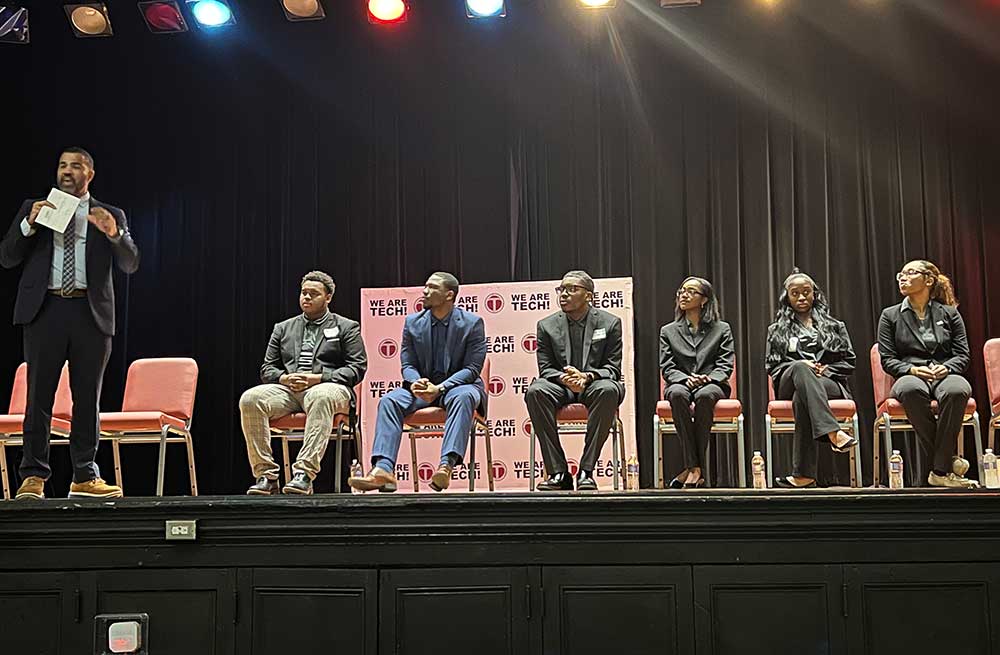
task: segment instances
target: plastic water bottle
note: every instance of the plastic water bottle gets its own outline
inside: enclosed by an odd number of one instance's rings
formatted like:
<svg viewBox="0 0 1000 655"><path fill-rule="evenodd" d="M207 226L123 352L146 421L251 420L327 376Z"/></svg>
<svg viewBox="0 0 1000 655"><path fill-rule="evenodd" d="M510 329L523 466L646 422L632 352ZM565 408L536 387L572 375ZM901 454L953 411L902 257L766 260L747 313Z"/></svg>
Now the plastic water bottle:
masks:
<svg viewBox="0 0 1000 655"><path fill-rule="evenodd" d="M754 451L753 457L751 461L752 479L754 489L767 489L766 470L765 461L760 451Z"/></svg>
<svg viewBox="0 0 1000 655"><path fill-rule="evenodd" d="M350 476L355 478L359 478L364 476L363 470L360 464L357 459L353 459L350 468ZM354 494L360 494L364 493L364 491L351 487L351 492Z"/></svg>
<svg viewBox="0 0 1000 655"><path fill-rule="evenodd" d="M1000 488L1000 471L998 471L998 465L997 458L992 449L986 449L983 459L984 479L984 487L992 489L996 489Z"/></svg>
<svg viewBox="0 0 1000 655"><path fill-rule="evenodd" d="M637 457L633 454L628 457L626 461L626 484L625 489L629 491L634 491L639 489L639 462Z"/></svg>
<svg viewBox="0 0 1000 655"><path fill-rule="evenodd" d="M893 450L888 462L889 476L889 489L902 489L904 486L904 464L899 450Z"/></svg>

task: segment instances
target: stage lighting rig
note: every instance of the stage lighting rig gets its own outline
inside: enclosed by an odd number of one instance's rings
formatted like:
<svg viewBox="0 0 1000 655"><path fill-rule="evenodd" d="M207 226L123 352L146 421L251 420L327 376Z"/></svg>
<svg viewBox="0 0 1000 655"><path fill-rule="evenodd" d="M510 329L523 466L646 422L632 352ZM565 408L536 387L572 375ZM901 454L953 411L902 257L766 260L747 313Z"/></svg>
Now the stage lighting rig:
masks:
<svg viewBox="0 0 1000 655"><path fill-rule="evenodd" d="M234 12L226 0L185 0L198 26L204 29L213 29L236 24Z"/></svg>
<svg viewBox="0 0 1000 655"><path fill-rule="evenodd" d="M76 3L63 5L65 12L75 36L79 38L110 37L113 33L108 9L105 3Z"/></svg>
<svg viewBox="0 0 1000 655"><path fill-rule="evenodd" d="M388 24L406 22L409 11L409 5L408 0L367 0L367 10L369 22L375 24Z"/></svg>
<svg viewBox="0 0 1000 655"><path fill-rule="evenodd" d="M279 0L286 17L290 21L294 22L312 20L319 20L325 18L325 12L320 0Z"/></svg>
<svg viewBox="0 0 1000 655"><path fill-rule="evenodd" d="M501 17L506 17L506 6L504 0L466 0L466 14L468 18L473 19Z"/></svg>
<svg viewBox="0 0 1000 655"><path fill-rule="evenodd" d="M0 43L19 44L28 44L30 40L28 9L17 5L0 4Z"/></svg>
<svg viewBox="0 0 1000 655"><path fill-rule="evenodd" d="M151 1L139 2L139 10L148 29L155 34L163 34L187 32L189 29L177 2L173 0L157 0Z"/></svg>

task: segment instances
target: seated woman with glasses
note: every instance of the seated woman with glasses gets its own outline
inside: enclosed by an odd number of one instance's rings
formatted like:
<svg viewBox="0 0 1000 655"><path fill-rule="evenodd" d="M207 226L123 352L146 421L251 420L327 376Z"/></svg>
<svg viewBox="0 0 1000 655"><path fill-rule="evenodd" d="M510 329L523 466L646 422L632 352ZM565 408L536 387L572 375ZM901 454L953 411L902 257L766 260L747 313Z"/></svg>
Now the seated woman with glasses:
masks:
<svg viewBox="0 0 1000 655"><path fill-rule="evenodd" d="M771 378L777 400L792 400L795 423L792 475L776 477L775 486L787 488L816 487L817 443L828 443L833 451L845 453L858 444L857 435L853 437L842 431L829 406L830 399L850 399L850 377L855 367L855 355L845 324L831 316L825 295L812 278L797 269L784 281L774 322L768 328L765 361L767 373Z"/></svg>
<svg viewBox="0 0 1000 655"><path fill-rule="evenodd" d="M734 350L732 333L729 324L721 320L718 300L710 282L700 277L689 277L683 281L676 295L675 320L661 328L659 358L661 374L666 384L665 399L670 402L683 456L685 469L670 482L670 488L698 488L706 483L702 474L716 402L730 395L729 379L734 367Z"/></svg>
<svg viewBox="0 0 1000 655"><path fill-rule="evenodd" d="M964 488L978 486L953 470L956 448L971 387L962 374L970 364L970 353L964 322L957 309L957 302L951 282L933 263L925 260L915 260L906 264L896 276L903 303L885 308L880 317L878 329L878 345L883 369L895 379L891 393L903 406L924 453L931 460L926 482L931 486ZM931 409L932 399L938 402L938 418Z"/></svg>

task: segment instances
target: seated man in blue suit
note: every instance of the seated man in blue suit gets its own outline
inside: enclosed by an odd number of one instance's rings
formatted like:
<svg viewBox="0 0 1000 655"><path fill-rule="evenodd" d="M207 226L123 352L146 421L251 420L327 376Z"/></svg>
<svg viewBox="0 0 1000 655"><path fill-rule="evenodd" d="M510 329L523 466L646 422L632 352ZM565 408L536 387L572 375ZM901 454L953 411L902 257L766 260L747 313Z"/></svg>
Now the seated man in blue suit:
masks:
<svg viewBox="0 0 1000 655"><path fill-rule="evenodd" d="M420 409L430 406L442 407L447 410L440 464L431 480L430 487L438 492L448 487L454 467L462 461L470 436L474 411L486 404L486 391L480 377L487 351L483 318L454 306L460 285L454 275L439 271L429 277L423 289L424 310L406 317L402 336L401 361L403 384L380 399L376 423L371 472L362 477L352 477L347 481L352 487L364 491L376 490L386 492L397 491L397 481L393 473L400 444L404 417Z"/></svg>

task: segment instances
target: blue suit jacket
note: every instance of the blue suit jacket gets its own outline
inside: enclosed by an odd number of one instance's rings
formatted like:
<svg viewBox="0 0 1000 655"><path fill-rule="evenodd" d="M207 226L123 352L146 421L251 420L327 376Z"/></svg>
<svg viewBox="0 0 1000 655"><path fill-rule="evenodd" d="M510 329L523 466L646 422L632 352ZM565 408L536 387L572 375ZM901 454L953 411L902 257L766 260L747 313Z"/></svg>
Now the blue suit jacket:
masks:
<svg viewBox="0 0 1000 655"><path fill-rule="evenodd" d="M487 395L480 376L484 365L487 351L483 318L455 306L449 323L445 361L447 379L439 385L446 391L463 384L473 384L480 392L480 408L484 415L487 401ZM433 370L432 335L431 330L432 314L428 308L418 313L407 315L402 335L401 360L401 370L405 388L421 378L430 378Z"/></svg>

